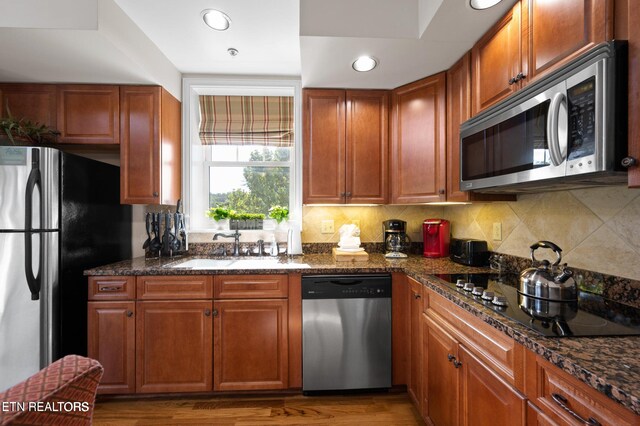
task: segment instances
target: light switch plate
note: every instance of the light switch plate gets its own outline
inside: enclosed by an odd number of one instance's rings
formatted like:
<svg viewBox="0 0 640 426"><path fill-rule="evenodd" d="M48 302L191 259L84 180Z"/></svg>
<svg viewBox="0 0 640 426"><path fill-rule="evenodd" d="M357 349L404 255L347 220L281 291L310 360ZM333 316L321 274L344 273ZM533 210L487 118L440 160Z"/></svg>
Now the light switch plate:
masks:
<svg viewBox="0 0 640 426"><path fill-rule="evenodd" d="M334 221L332 220L322 220L321 223L321 233L324 234L331 234L335 232L334 229Z"/></svg>
<svg viewBox="0 0 640 426"><path fill-rule="evenodd" d="M502 234L501 223L499 222L495 222L497 223L493 223L493 227L492 238L495 241L501 241L502 239Z"/></svg>

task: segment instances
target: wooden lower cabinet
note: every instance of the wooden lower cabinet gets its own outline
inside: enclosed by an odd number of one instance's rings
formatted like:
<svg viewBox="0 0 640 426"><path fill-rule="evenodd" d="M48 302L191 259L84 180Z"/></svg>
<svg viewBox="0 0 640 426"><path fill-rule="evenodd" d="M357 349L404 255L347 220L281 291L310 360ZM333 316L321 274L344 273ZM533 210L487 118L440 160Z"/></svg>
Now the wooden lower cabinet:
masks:
<svg viewBox="0 0 640 426"><path fill-rule="evenodd" d="M137 302L136 341L136 392L141 393L212 391L212 340L213 304L211 300L186 301L149 301Z"/></svg>
<svg viewBox="0 0 640 426"><path fill-rule="evenodd" d="M426 373L424 377L423 404L423 417L427 418L435 425L459 425L459 374L452 364L452 360L458 356L457 349L458 343L453 337L426 315L423 315L423 358L424 362L423 368Z"/></svg>
<svg viewBox="0 0 640 426"><path fill-rule="evenodd" d="M244 299L214 301L214 390L220 391L243 390L284 389L288 388L288 303L286 299L259 300Z"/></svg>
<svg viewBox="0 0 640 426"><path fill-rule="evenodd" d="M101 301L97 302L89 301L88 306L88 356L99 361L103 365L104 371L98 390L100 394L112 394L135 393L135 301Z"/></svg>
<svg viewBox="0 0 640 426"><path fill-rule="evenodd" d="M468 349L461 345L458 349L457 363L455 367L460 371L460 399L462 420L461 424L467 426L509 426L525 424L525 410L526 398L505 382L478 358L473 355Z"/></svg>
<svg viewBox="0 0 640 426"><path fill-rule="evenodd" d="M422 318L423 307L422 292L423 285L410 277L408 280L409 290L409 298L408 307L409 305L410 324L409 328L410 334L409 367L409 371L407 383L407 389L410 397L416 406L421 407L422 393Z"/></svg>

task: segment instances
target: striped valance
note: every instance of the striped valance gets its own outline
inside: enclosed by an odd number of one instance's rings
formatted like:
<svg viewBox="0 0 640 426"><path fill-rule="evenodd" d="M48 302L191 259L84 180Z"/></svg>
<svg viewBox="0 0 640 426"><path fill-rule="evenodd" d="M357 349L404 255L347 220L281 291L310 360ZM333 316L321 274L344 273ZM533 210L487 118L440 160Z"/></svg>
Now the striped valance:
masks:
<svg viewBox="0 0 640 426"><path fill-rule="evenodd" d="M293 134L294 130L294 110L293 97L277 96L221 96L203 95L199 97L200 111L200 122L199 135L203 145L260 145L282 147L293 146L294 142Z"/></svg>

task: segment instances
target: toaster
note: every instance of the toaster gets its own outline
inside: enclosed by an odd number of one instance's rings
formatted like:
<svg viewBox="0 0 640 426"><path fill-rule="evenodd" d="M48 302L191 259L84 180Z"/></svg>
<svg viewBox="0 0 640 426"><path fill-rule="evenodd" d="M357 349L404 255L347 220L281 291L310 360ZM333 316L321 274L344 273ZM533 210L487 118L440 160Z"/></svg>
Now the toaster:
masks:
<svg viewBox="0 0 640 426"><path fill-rule="evenodd" d="M452 238L450 244L450 259L454 262L470 266L487 266L489 263L489 259L490 253L488 249L486 241L471 239L460 239Z"/></svg>

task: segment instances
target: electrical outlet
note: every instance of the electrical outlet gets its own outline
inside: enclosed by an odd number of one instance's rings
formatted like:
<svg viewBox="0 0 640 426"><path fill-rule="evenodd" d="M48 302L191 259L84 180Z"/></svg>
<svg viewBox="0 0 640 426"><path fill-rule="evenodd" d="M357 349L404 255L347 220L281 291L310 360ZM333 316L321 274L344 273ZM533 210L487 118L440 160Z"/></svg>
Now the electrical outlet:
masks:
<svg viewBox="0 0 640 426"><path fill-rule="evenodd" d="M361 227L360 222L360 220L358 219L354 219L353 221L352 219L352 224L357 226L359 228Z"/></svg>
<svg viewBox="0 0 640 426"><path fill-rule="evenodd" d="M495 241L501 241L502 239L502 229L500 221L495 223L493 223L493 227L492 238Z"/></svg>
<svg viewBox="0 0 640 426"><path fill-rule="evenodd" d="M334 233L334 220L322 220L321 223L321 233L324 234L330 234Z"/></svg>

